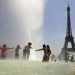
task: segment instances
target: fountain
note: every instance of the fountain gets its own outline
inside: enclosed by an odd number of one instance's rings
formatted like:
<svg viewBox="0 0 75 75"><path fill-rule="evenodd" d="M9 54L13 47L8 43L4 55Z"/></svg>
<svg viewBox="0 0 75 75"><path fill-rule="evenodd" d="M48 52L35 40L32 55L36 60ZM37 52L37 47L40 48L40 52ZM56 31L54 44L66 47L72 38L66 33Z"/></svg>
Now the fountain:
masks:
<svg viewBox="0 0 75 75"><path fill-rule="evenodd" d="M39 49L40 44L42 44L43 39L42 30L43 18L44 2L43 0L4 0L6 1L2 0L0 2L3 10L2 11L2 15L4 15L3 25L7 27L5 33L4 31L4 35L7 34L9 35L6 35L7 38L2 39L5 40L3 39L8 40L6 41L2 41L2 43L6 43L5 42L9 44L9 45L13 45L14 46L18 44L22 44L20 45L24 47L29 41L33 43L33 47L37 49L38 47ZM34 52L30 52L33 53L34 55ZM32 49L31 51L33 51Z"/></svg>

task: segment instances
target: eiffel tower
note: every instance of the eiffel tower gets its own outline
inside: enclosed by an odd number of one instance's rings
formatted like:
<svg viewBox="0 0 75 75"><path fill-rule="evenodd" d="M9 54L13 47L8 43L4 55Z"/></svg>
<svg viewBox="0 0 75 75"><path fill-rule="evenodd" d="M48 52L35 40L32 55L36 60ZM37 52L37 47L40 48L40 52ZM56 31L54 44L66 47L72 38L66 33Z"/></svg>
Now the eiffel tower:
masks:
<svg viewBox="0 0 75 75"><path fill-rule="evenodd" d="M67 27L66 34L65 41L64 45L60 54L60 57L63 57L65 52L75 52L75 47L74 38L72 34L71 22L70 13L70 7L68 3L67 12ZM70 42L72 47L70 48L68 48L68 45Z"/></svg>

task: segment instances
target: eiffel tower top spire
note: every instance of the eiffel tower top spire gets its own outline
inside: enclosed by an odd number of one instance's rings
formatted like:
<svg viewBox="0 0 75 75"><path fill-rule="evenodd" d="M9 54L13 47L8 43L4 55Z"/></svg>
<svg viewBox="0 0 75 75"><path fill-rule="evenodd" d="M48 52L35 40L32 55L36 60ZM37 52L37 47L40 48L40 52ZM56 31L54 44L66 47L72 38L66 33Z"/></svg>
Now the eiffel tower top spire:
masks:
<svg viewBox="0 0 75 75"><path fill-rule="evenodd" d="M68 0L68 4L67 11L67 29L66 36L72 36L72 34L71 23L70 10L69 0Z"/></svg>
<svg viewBox="0 0 75 75"><path fill-rule="evenodd" d="M68 7L70 2L69 1L69 0L68 1Z"/></svg>

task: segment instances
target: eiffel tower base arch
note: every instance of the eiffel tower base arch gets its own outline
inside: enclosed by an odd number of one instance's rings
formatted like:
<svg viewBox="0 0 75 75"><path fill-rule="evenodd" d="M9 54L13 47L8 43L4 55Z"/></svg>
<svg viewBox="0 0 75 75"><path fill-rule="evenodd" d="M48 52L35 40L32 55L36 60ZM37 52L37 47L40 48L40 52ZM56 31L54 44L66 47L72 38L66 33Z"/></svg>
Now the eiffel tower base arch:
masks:
<svg viewBox="0 0 75 75"><path fill-rule="evenodd" d="M61 60L64 60L65 52L70 53L68 54L75 53L75 48L62 48L62 50L59 56Z"/></svg>

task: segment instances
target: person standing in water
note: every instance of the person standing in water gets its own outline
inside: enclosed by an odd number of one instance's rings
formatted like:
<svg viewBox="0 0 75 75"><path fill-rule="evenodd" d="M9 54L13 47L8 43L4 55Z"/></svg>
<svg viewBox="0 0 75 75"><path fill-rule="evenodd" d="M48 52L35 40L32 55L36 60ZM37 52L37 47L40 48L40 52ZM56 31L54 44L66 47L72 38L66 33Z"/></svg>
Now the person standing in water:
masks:
<svg viewBox="0 0 75 75"><path fill-rule="evenodd" d="M69 54L66 52L65 51L64 58L65 62L68 62L69 60Z"/></svg>
<svg viewBox="0 0 75 75"><path fill-rule="evenodd" d="M47 45L47 61L49 62L50 57L51 53L50 47L51 46Z"/></svg>
<svg viewBox="0 0 75 75"><path fill-rule="evenodd" d="M69 61L74 62L74 56L72 54L71 59L71 60Z"/></svg>
<svg viewBox="0 0 75 75"><path fill-rule="evenodd" d="M27 44L23 50L23 56L27 61L29 58L30 54L30 50L32 47L31 48L32 44L33 43L29 42L28 45Z"/></svg>
<svg viewBox="0 0 75 75"><path fill-rule="evenodd" d="M52 54L51 57L51 61L56 61L56 58L54 54Z"/></svg>
<svg viewBox="0 0 75 75"><path fill-rule="evenodd" d="M43 48L37 50L35 51L39 51L43 50L44 51L44 55L42 61L42 62L46 62L47 60L47 51L46 46L47 45L43 44Z"/></svg>
<svg viewBox="0 0 75 75"><path fill-rule="evenodd" d="M1 59L6 59L7 53L7 52L9 49L13 49L14 48L10 48L5 45L7 44L3 44L3 47L0 47L1 53Z"/></svg>
<svg viewBox="0 0 75 75"><path fill-rule="evenodd" d="M17 58L18 60L19 56L19 49L21 49L20 45L17 45L16 49L15 50L15 58Z"/></svg>

